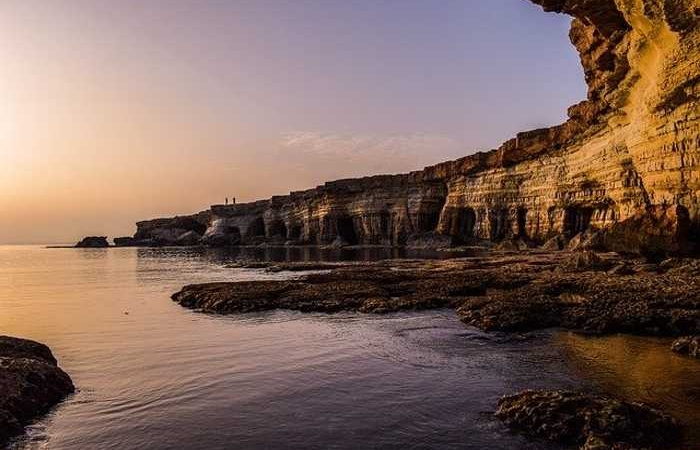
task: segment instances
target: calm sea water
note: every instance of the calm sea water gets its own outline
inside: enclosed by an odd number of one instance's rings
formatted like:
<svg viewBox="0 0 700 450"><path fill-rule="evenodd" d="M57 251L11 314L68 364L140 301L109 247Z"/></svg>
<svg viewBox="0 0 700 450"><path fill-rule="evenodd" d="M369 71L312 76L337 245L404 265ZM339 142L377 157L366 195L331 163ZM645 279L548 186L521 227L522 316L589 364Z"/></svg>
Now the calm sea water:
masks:
<svg viewBox="0 0 700 450"><path fill-rule="evenodd" d="M15 449L349 449L368 448L397 449L556 449L540 442L530 443L508 432L492 415L499 396L526 388L577 388L617 392L664 407L694 425L700 424L698 383L700 364L668 353L668 341L631 338L587 339L570 333L544 333L523 341L488 335L463 326L449 310L379 316L346 313L332 315L277 312L226 317L206 315L183 309L168 298L185 283L282 278L291 275L230 267L239 258L326 260L416 256L377 250L365 252L325 253L311 250L228 253L189 249L47 249L35 246L0 246L0 333L31 338L47 343L78 387L78 392L30 429L28 437L14 444Z"/></svg>

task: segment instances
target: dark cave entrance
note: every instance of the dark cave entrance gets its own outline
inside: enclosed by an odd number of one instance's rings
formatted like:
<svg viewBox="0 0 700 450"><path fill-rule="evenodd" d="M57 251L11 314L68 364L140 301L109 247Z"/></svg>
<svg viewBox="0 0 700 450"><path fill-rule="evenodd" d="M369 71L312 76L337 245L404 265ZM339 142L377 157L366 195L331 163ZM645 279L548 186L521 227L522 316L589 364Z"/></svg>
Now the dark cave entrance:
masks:
<svg viewBox="0 0 700 450"><path fill-rule="evenodd" d="M527 231L526 227L527 223L527 209L519 208L517 211L517 229L518 237L522 238L527 237Z"/></svg>
<svg viewBox="0 0 700 450"><path fill-rule="evenodd" d="M297 224L292 224L294 225L290 225L288 233L287 238L291 240L298 240L301 238L302 230L302 226Z"/></svg>
<svg viewBox="0 0 700 450"><path fill-rule="evenodd" d="M433 211L421 211L419 215L418 220L417 228L419 232L430 232L435 231L438 225L440 217L440 210L438 209Z"/></svg>
<svg viewBox="0 0 700 450"><path fill-rule="evenodd" d="M265 226L264 221L262 217L258 217L249 225L246 234L247 237L256 237L265 236Z"/></svg>
<svg viewBox="0 0 700 450"><path fill-rule="evenodd" d="M564 233L567 237L572 237L581 232L585 231L589 228L591 219L593 214L593 208L587 207L568 207L565 209L564 220L564 225L563 229Z"/></svg>
<svg viewBox="0 0 700 450"><path fill-rule="evenodd" d="M450 234L454 237L463 242L465 242L474 237L474 230L476 222L476 212L471 208L466 207L462 208L454 208L451 215Z"/></svg>
<svg viewBox="0 0 700 450"><path fill-rule="evenodd" d="M268 234L267 232L268 237L281 237L287 240L288 231L284 221L280 219L276 219L271 222L268 227Z"/></svg>
<svg viewBox="0 0 700 450"><path fill-rule="evenodd" d="M352 217L345 216L337 219L336 225L337 229L338 235L343 241L350 245L358 245L358 239L356 231L354 222Z"/></svg>
<svg viewBox="0 0 700 450"><path fill-rule="evenodd" d="M436 230L439 224L441 215L445 204L445 197L439 198L441 199L431 201L429 200L423 200L419 208L415 227L417 232L424 233L432 232Z"/></svg>
<svg viewBox="0 0 700 450"><path fill-rule="evenodd" d="M489 211L490 239L493 241L499 241L503 240L506 236L508 231L506 227L507 222L508 211L504 209L498 209Z"/></svg>

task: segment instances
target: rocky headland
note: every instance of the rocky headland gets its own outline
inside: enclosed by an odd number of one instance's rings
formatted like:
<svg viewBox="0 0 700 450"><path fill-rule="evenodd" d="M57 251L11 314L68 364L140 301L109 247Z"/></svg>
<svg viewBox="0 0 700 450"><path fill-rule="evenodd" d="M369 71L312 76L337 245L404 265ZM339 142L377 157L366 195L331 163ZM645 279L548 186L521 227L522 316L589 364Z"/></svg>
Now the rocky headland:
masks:
<svg viewBox="0 0 700 450"><path fill-rule="evenodd" d="M406 174L376 176L335 181L310 189L251 203L215 206L194 215L138 222L135 237L119 241L123 245L336 245L375 245L443 247L475 242L518 241L518 245L559 247L576 237L580 246L591 249L635 253L665 252L695 254L700 232L700 63L700 11L696 0L530 0L547 10L573 16L570 39L579 52L588 88L588 99L569 108L569 120L563 125L520 133L497 149L482 152Z"/></svg>
<svg viewBox="0 0 700 450"><path fill-rule="evenodd" d="M57 362L48 347L40 343L29 340L0 336L0 393L0 447L10 439L23 433L24 427L43 414L75 390L69 376L57 366Z"/></svg>

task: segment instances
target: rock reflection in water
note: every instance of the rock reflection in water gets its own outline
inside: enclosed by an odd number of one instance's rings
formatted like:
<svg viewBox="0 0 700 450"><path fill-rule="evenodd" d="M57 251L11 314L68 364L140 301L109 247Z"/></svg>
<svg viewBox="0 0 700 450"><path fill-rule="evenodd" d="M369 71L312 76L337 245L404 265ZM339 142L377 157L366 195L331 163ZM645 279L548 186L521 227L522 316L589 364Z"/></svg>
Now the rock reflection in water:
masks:
<svg viewBox="0 0 700 450"><path fill-rule="evenodd" d="M639 401L666 411L682 422L686 427L686 443L693 448L700 445L700 431L696 426L700 421L700 362L677 355L670 351L671 339L621 335L602 337L590 337L568 332L562 332L555 335L554 342L561 346L570 368L592 383L594 388L609 394L635 401Z"/></svg>

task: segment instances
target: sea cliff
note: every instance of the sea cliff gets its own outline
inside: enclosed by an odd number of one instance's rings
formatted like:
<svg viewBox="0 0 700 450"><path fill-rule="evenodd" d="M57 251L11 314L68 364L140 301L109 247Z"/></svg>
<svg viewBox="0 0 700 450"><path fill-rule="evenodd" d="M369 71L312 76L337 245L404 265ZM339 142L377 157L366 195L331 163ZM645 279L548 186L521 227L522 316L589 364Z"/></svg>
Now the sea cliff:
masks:
<svg viewBox="0 0 700 450"><path fill-rule="evenodd" d="M580 55L588 90L587 100L569 108L569 120L559 126L520 133L497 149L471 155L406 174L376 176L335 181L307 190L246 204L216 205L196 215L139 222L133 243L164 245L292 244L337 245L455 245L476 240L501 241L513 238L535 246L555 237L563 243L578 235L586 247L636 253L661 249L681 253L694 253L700 232L700 8L695 0L531 0L548 11L572 15L570 38Z"/></svg>

